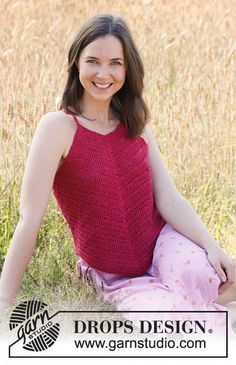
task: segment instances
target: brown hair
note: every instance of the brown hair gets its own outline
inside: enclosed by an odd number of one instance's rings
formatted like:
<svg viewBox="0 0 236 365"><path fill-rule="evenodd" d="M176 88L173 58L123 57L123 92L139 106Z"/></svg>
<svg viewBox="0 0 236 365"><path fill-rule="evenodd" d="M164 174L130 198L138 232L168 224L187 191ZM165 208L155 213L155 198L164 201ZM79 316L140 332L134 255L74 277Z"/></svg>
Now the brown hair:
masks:
<svg viewBox="0 0 236 365"><path fill-rule="evenodd" d="M108 34L117 37L121 42L123 46L124 56L127 69L125 82L122 87L117 93L113 95L111 102L111 107L116 116L125 124L130 138L136 137L142 133L144 127L150 116L148 108L142 96L143 89L144 69L142 61L129 29L122 17L112 14L102 13L89 18L77 34L69 50L68 59L68 67L67 72L69 73L67 81L59 107L60 111L63 107L67 113L71 112L68 107L71 106L79 113L82 111L78 110L78 100L82 99L83 91L83 87L80 82L78 71L76 64L82 50L86 46L97 38Z"/></svg>

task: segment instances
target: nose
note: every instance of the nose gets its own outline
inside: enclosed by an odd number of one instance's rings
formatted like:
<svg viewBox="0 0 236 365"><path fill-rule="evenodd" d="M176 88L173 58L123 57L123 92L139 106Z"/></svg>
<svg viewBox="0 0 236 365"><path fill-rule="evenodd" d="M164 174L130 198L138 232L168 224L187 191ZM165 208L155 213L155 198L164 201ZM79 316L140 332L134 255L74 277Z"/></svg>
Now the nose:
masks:
<svg viewBox="0 0 236 365"><path fill-rule="evenodd" d="M106 80L109 75L109 72L107 67L105 66L100 66L97 73L97 77L103 80Z"/></svg>

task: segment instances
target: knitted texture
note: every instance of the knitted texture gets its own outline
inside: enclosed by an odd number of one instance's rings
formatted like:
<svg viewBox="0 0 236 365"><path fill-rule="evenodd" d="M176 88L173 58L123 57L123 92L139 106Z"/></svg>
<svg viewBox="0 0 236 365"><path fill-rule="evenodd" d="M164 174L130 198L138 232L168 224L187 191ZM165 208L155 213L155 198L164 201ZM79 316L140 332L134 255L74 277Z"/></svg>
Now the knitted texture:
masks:
<svg viewBox="0 0 236 365"><path fill-rule="evenodd" d="M70 228L74 241L77 255L81 257L92 267L103 272L127 275L138 275L144 273L151 263L155 244L160 231L166 223L157 210L154 201L151 171L148 156L148 146L145 140L140 136L133 139L128 138L126 126L121 122L113 132L104 135L90 130L79 124L76 117L72 115L77 125L72 145L68 154L56 174L53 183L53 192L62 213Z"/></svg>

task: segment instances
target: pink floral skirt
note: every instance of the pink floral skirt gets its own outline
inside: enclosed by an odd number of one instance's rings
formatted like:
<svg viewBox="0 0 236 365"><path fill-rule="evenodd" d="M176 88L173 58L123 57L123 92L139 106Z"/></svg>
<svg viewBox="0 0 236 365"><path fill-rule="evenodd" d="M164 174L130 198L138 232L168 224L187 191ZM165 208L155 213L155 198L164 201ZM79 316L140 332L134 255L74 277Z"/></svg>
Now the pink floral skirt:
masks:
<svg viewBox="0 0 236 365"><path fill-rule="evenodd" d="M84 259L80 258L77 262L76 266L77 272L82 280L94 286L98 294L102 295L104 303L109 303L114 305L118 311L179 311L225 311L226 308L214 302L218 295L218 289L221 282L216 272L209 262L205 250L180 233L175 230L170 224L166 223L162 229L157 239L153 254L153 259L151 265L143 275L133 277L108 273L97 270L86 263ZM214 322L218 327L225 326L225 315L222 313L209 314L204 314L204 318ZM125 313L125 317L134 321L139 319L137 313ZM185 318L191 318L190 314L185 314ZM183 314L175 315L181 317ZM168 313L164 315L168 318Z"/></svg>

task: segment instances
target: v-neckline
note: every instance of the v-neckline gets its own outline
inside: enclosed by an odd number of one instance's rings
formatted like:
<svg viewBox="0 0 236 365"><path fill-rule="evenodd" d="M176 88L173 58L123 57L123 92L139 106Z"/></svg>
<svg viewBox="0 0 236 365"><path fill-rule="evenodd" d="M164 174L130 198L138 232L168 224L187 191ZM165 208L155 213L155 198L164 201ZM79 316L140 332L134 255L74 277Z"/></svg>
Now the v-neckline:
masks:
<svg viewBox="0 0 236 365"><path fill-rule="evenodd" d="M76 114L72 111L69 114L73 116L76 121L78 127L80 127L86 131L88 131L90 133L98 135L102 137L106 137L114 134L120 129L123 123L120 120L119 122L115 129L108 133L104 134L98 132L90 129L82 125L79 121ZM63 111L65 112L64 108Z"/></svg>
<svg viewBox="0 0 236 365"><path fill-rule="evenodd" d="M120 121L118 125L115 128L115 129L108 133L104 134L98 132L90 129L84 126L80 123L79 122L77 118L76 117L78 127L80 127L85 130L89 132L89 133L96 134L102 137L106 137L114 134L120 129L122 122Z"/></svg>

